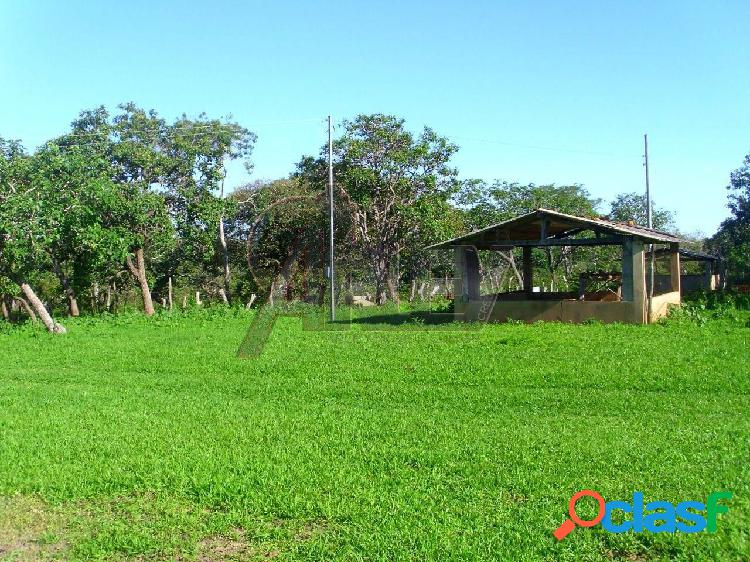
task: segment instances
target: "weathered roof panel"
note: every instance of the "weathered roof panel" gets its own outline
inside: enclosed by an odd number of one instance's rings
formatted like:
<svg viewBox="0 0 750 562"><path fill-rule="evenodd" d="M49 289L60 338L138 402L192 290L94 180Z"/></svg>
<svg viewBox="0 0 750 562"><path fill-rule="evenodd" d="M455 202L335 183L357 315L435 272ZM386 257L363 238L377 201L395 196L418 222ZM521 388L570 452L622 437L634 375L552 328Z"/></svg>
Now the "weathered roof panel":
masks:
<svg viewBox="0 0 750 562"><path fill-rule="evenodd" d="M513 246L513 241L523 241L540 239L542 230L542 221L547 221L547 236L559 236L576 231L590 230L599 233L637 237L645 242L660 243L679 243L684 241L673 234L632 224L622 223L599 218L579 217L547 209L539 208L532 212L467 234L463 236L441 242L426 249L435 249L466 245L491 244Z"/></svg>

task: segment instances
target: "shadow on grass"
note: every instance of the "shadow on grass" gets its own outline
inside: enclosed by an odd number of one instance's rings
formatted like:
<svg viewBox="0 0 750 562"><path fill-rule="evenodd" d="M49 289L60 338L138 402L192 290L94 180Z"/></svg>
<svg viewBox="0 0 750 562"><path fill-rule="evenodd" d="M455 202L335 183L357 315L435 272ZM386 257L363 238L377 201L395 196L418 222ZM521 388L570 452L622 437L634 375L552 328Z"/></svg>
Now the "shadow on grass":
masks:
<svg viewBox="0 0 750 562"><path fill-rule="evenodd" d="M435 331L439 330L464 331L477 329L481 326L476 323L466 323L451 312L411 311L407 313L394 312L386 314L381 310L371 312L356 310L349 307L341 309L337 320L333 321L329 320L329 312L323 307L293 306L275 307L265 306L258 310L237 352L238 358L251 358L260 356L269 338L278 317L302 317L304 331L347 331L356 326L361 331Z"/></svg>
<svg viewBox="0 0 750 562"><path fill-rule="evenodd" d="M396 313L384 314L379 312L374 314L360 313L349 318L335 321L331 323L340 325L347 324L353 324L367 326L379 325L380 326L391 326L395 327L420 325L427 326L438 326L456 323L457 319L453 313L447 312L440 313L425 311L414 311L406 313Z"/></svg>

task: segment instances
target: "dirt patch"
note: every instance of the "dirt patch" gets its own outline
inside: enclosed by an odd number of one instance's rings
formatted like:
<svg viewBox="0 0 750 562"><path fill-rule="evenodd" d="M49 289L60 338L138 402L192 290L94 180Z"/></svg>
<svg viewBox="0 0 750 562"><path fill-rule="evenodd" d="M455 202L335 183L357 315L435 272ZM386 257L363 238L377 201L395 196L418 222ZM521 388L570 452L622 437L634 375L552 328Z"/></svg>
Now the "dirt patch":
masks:
<svg viewBox="0 0 750 562"><path fill-rule="evenodd" d="M645 562L649 560L649 559L646 555L630 552L607 550L605 553L608 560L619 562Z"/></svg>
<svg viewBox="0 0 750 562"><path fill-rule="evenodd" d="M0 560L5 561L15 560L36 561L58 560L63 558L67 545L63 539L64 531L64 526L62 517L58 515L43 502L33 497L21 496L0 498Z"/></svg>
<svg viewBox="0 0 750 562"><path fill-rule="evenodd" d="M307 541L325 533L329 528L328 522L324 519L319 519L317 520L313 520L306 523L298 530L294 537L296 541Z"/></svg>
<svg viewBox="0 0 750 562"><path fill-rule="evenodd" d="M222 562L259 561L283 558L282 554L294 550L294 544L312 540L325 533L329 530L329 522L324 519L318 519L310 520L300 525L298 521L279 519L274 519L267 524L275 536L268 536L261 540L252 541L248 540L248 534L242 528L236 528L225 534L206 537L198 543L195 561L204 562Z"/></svg>

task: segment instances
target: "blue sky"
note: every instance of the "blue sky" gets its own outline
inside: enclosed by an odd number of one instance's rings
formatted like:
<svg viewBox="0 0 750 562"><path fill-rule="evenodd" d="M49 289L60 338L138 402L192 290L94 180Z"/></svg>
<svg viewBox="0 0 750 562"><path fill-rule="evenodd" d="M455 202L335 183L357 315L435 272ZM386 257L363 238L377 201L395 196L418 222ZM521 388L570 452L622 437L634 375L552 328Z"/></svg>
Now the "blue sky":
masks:
<svg viewBox="0 0 750 562"><path fill-rule="evenodd" d="M253 179L286 176L303 153L316 153L325 140L324 117L330 113L337 119L373 112L398 114L415 130L427 124L462 146L454 161L462 176L536 183L582 183L596 196L609 201L617 192L643 191L642 134L649 133L652 189L656 203L675 211L681 230L711 233L725 216L728 175L750 150L750 47L747 41L750 1L681 2L327 2L61 1L4 0L0 5L0 136L21 139L31 148L64 131L81 109L132 100L169 118L206 111L211 117L229 115L258 134ZM230 169L229 185L237 185L249 179L238 165Z"/></svg>

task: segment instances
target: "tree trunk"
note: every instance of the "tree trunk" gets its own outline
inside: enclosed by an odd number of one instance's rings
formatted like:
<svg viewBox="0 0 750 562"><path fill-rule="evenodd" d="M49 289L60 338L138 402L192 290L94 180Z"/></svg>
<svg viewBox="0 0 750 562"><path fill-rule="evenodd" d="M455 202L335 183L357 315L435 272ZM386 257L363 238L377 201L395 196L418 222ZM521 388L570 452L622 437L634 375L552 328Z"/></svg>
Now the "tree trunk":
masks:
<svg viewBox="0 0 750 562"><path fill-rule="evenodd" d="M223 220L223 217L219 217L219 240L222 251L223 263L223 273L224 291L227 301L227 305L231 297L230 292L230 284L231 276L229 260L228 248L225 236Z"/></svg>
<svg viewBox="0 0 750 562"><path fill-rule="evenodd" d="M323 305L325 301L325 298L326 290L328 287L326 283L320 283L318 287L318 303L319 305Z"/></svg>
<svg viewBox="0 0 750 562"><path fill-rule="evenodd" d="M231 298L230 287L231 274L230 269L228 248L224 229L223 216L219 216L219 241L222 249L223 267L224 293L223 298L228 305ZM220 199L224 200L224 181L226 176L226 172L224 169L224 176L222 179L221 186Z"/></svg>
<svg viewBox="0 0 750 562"><path fill-rule="evenodd" d="M410 287L410 291L408 299L408 302L413 302L415 298L416 290L416 286L417 282L415 277L411 281Z"/></svg>
<svg viewBox="0 0 750 562"><path fill-rule="evenodd" d="M172 278L171 275L168 279L168 300L169 310L171 311L173 308L173 291L172 282Z"/></svg>
<svg viewBox="0 0 750 562"><path fill-rule="evenodd" d="M111 283L108 283L106 298L106 308L107 312L112 312L116 307L115 303L116 301L117 292L116 282L112 281Z"/></svg>
<svg viewBox="0 0 750 562"><path fill-rule="evenodd" d="M16 306L18 309L22 308L33 322L36 322L38 319L36 314L32 308L29 304L24 298L20 297L15 297Z"/></svg>
<svg viewBox="0 0 750 562"><path fill-rule="evenodd" d="M92 311L98 313L99 309L100 294L98 282L94 282L92 288L92 292L91 307Z"/></svg>
<svg viewBox="0 0 750 562"><path fill-rule="evenodd" d="M219 288L219 291L218 291L221 297L223 302L225 305L229 305L229 302L225 291L223 288Z"/></svg>
<svg viewBox="0 0 750 562"><path fill-rule="evenodd" d="M555 268L553 264L553 260L551 248L545 248L546 252L546 258L548 270L550 274L551 283L551 287L557 285L556 281Z"/></svg>
<svg viewBox="0 0 750 562"><path fill-rule="evenodd" d="M389 274L386 281L390 297L395 304L400 305L400 296L398 290L398 279L394 280L393 277Z"/></svg>
<svg viewBox="0 0 750 562"><path fill-rule="evenodd" d="M12 297L6 294L2 294L0 300L0 305L2 312L3 318L7 321L12 321Z"/></svg>
<svg viewBox="0 0 750 562"><path fill-rule="evenodd" d="M295 239L289 247L287 253L280 269L280 275L283 280L285 291L284 298L287 302L293 300L294 287L293 274L294 265L300 253L300 247L299 240Z"/></svg>
<svg viewBox="0 0 750 562"><path fill-rule="evenodd" d="M77 302L77 297L68 277L65 274L56 258L52 257L52 263L54 271L60 282L65 294L68 303L69 315L73 317L79 316L79 310Z"/></svg>
<svg viewBox="0 0 750 562"><path fill-rule="evenodd" d="M377 256L374 261L374 273L376 286L375 289L375 300L376 304L381 305L385 304L387 301L386 289L387 291L389 283L388 274L389 264L384 256Z"/></svg>
<svg viewBox="0 0 750 562"><path fill-rule="evenodd" d="M501 251L497 253L501 258L509 264L514 274L517 281L519 287L523 287L523 278L518 269L516 265L512 250L506 253Z"/></svg>
<svg viewBox="0 0 750 562"><path fill-rule="evenodd" d="M307 247L304 247L301 256L300 272L301 274L301 298L303 302L307 302L309 296L308 273L308 252Z"/></svg>
<svg viewBox="0 0 750 562"><path fill-rule="evenodd" d="M65 328L62 325L55 323L51 316L33 290L27 283L21 283L21 288L33 309L40 318L49 332L58 334L62 334L66 332Z"/></svg>
<svg viewBox="0 0 750 562"><path fill-rule="evenodd" d="M144 305L144 313L148 316L152 316L154 313L154 308L146 275L143 248L138 248L135 250L136 264L134 265L129 254L126 259L128 267L132 274L138 282L140 286Z"/></svg>

